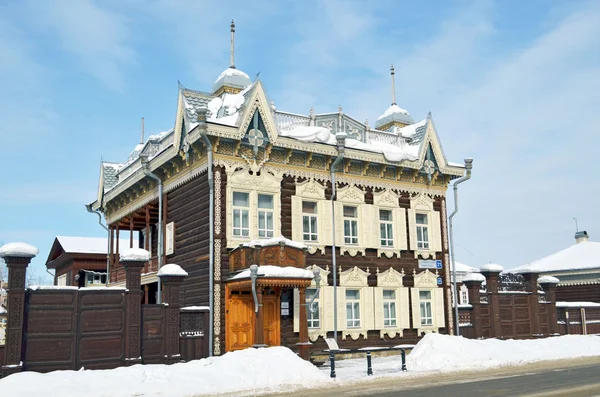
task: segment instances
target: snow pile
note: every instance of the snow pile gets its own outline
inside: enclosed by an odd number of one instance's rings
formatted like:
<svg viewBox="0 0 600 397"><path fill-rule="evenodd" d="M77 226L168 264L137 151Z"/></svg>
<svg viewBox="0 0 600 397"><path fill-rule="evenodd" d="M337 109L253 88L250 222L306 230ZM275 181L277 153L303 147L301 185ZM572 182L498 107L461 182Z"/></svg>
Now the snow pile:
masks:
<svg viewBox="0 0 600 397"><path fill-rule="evenodd" d="M174 264L166 264L159 269L157 276L188 276L188 273L184 270L178 265Z"/></svg>
<svg viewBox="0 0 600 397"><path fill-rule="evenodd" d="M263 239L253 240L249 242L243 244L243 246L248 247L262 246L263 247L278 245L282 242L287 246L302 249L308 247L303 243L299 242L288 239L282 236L278 237L267 239Z"/></svg>
<svg viewBox="0 0 600 397"><path fill-rule="evenodd" d="M283 267L268 265L263 266L258 266L258 277L296 278L300 278L311 279L315 276L312 271L300 268L290 267ZM250 278L250 270L246 269L235 275L230 279L235 279Z"/></svg>
<svg viewBox="0 0 600 397"><path fill-rule="evenodd" d="M464 282L473 281L477 281L482 282L486 281L485 277L480 273L474 273L471 273L464 277L462 281Z"/></svg>
<svg viewBox="0 0 600 397"><path fill-rule="evenodd" d="M392 104L384 113L377 118L377 121L384 119L384 118L394 114L398 114L409 115L408 111L402 108L401 108L396 104Z"/></svg>
<svg viewBox="0 0 600 397"><path fill-rule="evenodd" d="M317 386L330 381L327 376L311 364L301 359L289 349L282 347L273 347L258 349L249 349L228 353L223 356L170 365L137 365L110 370L60 371L45 374L26 372L12 375L0 380L1 395L14 396L78 397L82 396L91 397L109 396L114 397L147 396L165 396L174 397L237 392L236 395L250 394L255 395L282 390L290 391L307 386Z"/></svg>
<svg viewBox="0 0 600 397"><path fill-rule="evenodd" d="M499 273L503 271L504 269L501 265L497 264L490 264L492 263L481 266L480 270L483 272L497 272Z"/></svg>
<svg viewBox="0 0 600 397"><path fill-rule="evenodd" d="M26 243L20 242L15 242L3 245L0 249L0 257L34 257L38 254L39 250L34 246Z"/></svg>
<svg viewBox="0 0 600 397"><path fill-rule="evenodd" d="M559 283L559 279L555 277L551 276L543 276L538 278L538 284L557 284Z"/></svg>
<svg viewBox="0 0 600 397"><path fill-rule="evenodd" d="M150 252L141 248L129 248L124 250L120 254L120 261L150 261Z"/></svg>
<svg viewBox="0 0 600 397"><path fill-rule="evenodd" d="M501 340L495 339L475 340L459 337L432 333L425 336L421 340L407 357L408 370L416 371L449 370L488 368L510 365L518 365L537 361L594 356L600 355L600 340L597 336L571 335L541 339L525 340Z"/></svg>

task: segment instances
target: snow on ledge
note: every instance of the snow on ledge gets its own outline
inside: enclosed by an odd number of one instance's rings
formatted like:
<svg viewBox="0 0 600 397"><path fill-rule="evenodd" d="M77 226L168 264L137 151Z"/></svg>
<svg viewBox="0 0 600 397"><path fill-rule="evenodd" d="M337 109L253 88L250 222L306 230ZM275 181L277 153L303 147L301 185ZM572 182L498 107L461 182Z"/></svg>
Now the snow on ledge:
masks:
<svg viewBox="0 0 600 397"><path fill-rule="evenodd" d="M463 282L472 281L476 281L481 282L486 281L485 276L484 276L480 273L469 273L463 278Z"/></svg>
<svg viewBox="0 0 600 397"><path fill-rule="evenodd" d="M556 303L556 307L559 308L581 308L581 307L585 308L600 307L600 303L590 302L571 302L557 301Z"/></svg>
<svg viewBox="0 0 600 397"><path fill-rule="evenodd" d="M555 277L546 275L538 278L538 284L557 284L559 283L559 279Z"/></svg>
<svg viewBox="0 0 600 397"><path fill-rule="evenodd" d="M278 245L283 241L284 245L300 249L309 248L303 243L299 242L288 239L282 236L279 237L276 237L268 239L263 239L253 240L249 242L241 244L245 247L249 247L262 246L262 247Z"/></svg>
<svg viewBox="0 0 600 397"><path fill-rule="evenodd" d="M76 286L66 286L46 285L35 285L28 287L28 289L33 291L40 290L76 290L80 289Z"/></svg>
<svg viewBox="0 0 600 397"><path fill-rule="evenodd" d="M283 267L268 265L263 266L258 266L258 276L267 278L271 277L284 278L296 278L311 279L315 276L312 271L304 269L292 267ZM235 275L230 279L237 279L250 278L250 270L246 269Z"/></svg>
<svg viewBox="0 0 600 397"><path fill-rule="evenodd" d="M188 307L184 307L180 308L180 311L205 311L210 310L210 307L208 306L186 306Z"/></svg>
<svg viewBox="0 0 600 397"><path fill-rule="evenodd" d="M39 252L38 248L32 245L26 243L20 242L14 242L3 245L0 249L0 257L23 257L32 258L36 256Z"/></svg>
<svg viewBox="0 0 600 397"><path fill-rule="evenodd" d="M488 264L481 266L480 270L483 272L495 272L499 273L503 271L504 269L501 265L497 264Z"/></svg>
<svg viewBox="0 0 600 397"><path fill-rule="evenodd" d="M179 266L180 265L174 264L166 264L160 268L157 274L158 277L165 276L184 276L182 277L188 276L188 273Z"/></svg>
<svg viewBox="0 0 600 397"><path fill-rule="evenodd" d="M120 261L150 261L150 254L147 250L140 248L130 248L123 250L120 254Z"/></svg>

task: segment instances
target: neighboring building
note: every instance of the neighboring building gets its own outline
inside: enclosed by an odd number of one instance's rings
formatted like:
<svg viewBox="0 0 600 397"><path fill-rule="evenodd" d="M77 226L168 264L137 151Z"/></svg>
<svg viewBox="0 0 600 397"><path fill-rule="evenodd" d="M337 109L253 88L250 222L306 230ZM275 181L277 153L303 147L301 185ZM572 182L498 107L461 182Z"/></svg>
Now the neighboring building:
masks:
<svg viewBox="0 0 600 397"><path fill-rule="evenodd" d="M456 268L456 281L459 293L459 305L465 305L469 304L468 291L467 287L463 283L463 279L468 275L472 273L478 273L479 269L457 262L455 262ZM452 283L452 291L454 291L454 287ZM452 278L452 271L451 273L451 280ZM454 297L454 293L452 296Z"/></svg>
<svg viewBox="0 0 600 397"><path fill-rule="evenodd" d="M600 303L600 242L589 241L589 237L586 231L580 231L575 234L576 243L560 251L525 265L506 271L512 273L520 273L532 270L539 272L541 276L547 275L556 277L560 280L556 293L556 301L579 302L593 302Z"/></svg>
<svg viewBox="0 0 600 397"><path fill-rule="evenodd" d="M77 286L82 287L89 286L106 285L107 275L107 256L109 248L107 238L74 237L62 236L57 236L54 241L47 259L46 264L47 269L55 269L54 285L63 286ZM121 245L128 245L130 240L121 240ZM139 244L136 239L134 244Z"/></svg>
<svg viewBox="0 0 600 397"><path fill-rule="evenodd" d="M254 81L233 66L219 75L210 93L179 87L174 128L137 145L125 164L102 163L97 199L90 206L104 213L114 239L122 232L137 234L142 246L152 252L152 262L142 283L156 289L156 255L163 255L165 263L177 263L189 274L182 288L181 304L208 306L213 297L214 354L253 345L252 330L255 320L250 284L241 282L227 255L242 245L260 246L264 241L281 236L307 246L306 267L318 267L323 277L316 311L308 314L309 337L322 350L324 336L333 336L335 310L341 346L352 347L378 344L392 346L402 342L416 342L422 333L451 331L452 323L446 216L446 193L449 182L465 174L465 166L446 160L431 114L417 122L394 102L376 121L374 128L345 114L341 107L330 113L300 115L277 110L267 97L261 80ZM298 340L300 292L283 274L273 278L273 285L262 290L272 321L264 320L274 343L294 348ZM164 252L157 252L158 184L144 173L143 165L163 182ZM110 285L124 285L124 272L118 263L118 247L110 253ZM335 172L337 191L332 211L331 167L339 159ZM333 271L337 272L337 309L333 302ZM214 185L214 221L210 217L211 181ZM337 254L335 268L331 260L334 233ZM289 266L301 266L296 257L285 258ZM271 264L274 259L265 254L259 265ZM435 261L426 263L419 260L441 260L442 268L437 271ZM310 287L306 292L307 300L315 292ZM210 260L214 258L214 272L210 272ZM210 230L214 231L214 241L211 247Z"/></svg>

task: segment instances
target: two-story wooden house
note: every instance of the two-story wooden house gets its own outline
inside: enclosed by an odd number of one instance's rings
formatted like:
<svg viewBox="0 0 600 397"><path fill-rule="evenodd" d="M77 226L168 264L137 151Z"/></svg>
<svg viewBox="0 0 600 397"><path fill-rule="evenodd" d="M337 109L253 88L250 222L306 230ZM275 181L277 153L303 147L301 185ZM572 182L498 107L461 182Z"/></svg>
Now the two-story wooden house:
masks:
<svg viewBox="0 0 600 397"><path fill-rule="evenodd" d="M211 306L212 353L216 354L256 344L252 335L241 338L240 330L254 327L255 299L249 283L247 268L254 260L259 267L274 264L313 269L318 267L322 278L314 312L308 310L302 319L302 305L315 294L315 282L308 286L300 274L282 272L273 276L273 282L260 288L263 303L270 302L264 319L265 343L294 347L305 323L314 348L324 348L323 338L338 333L340 347L416 342L426 332L449 332L453 327L451 308L446 209L446 191L450 181L463 175L466 167L446 160L431 114L417 122L394 102L371 126L344 113L341 107L329 113L292 114L277 109L267 97L261 80L253 81L232 63L219 77L208 93L179 86L174 127L139 144L125 164L102 164L97 199L90 206L104 213L115 242L125 233L136 233L141 247L151 250L153 259L142 276L142 284L156 292L158 255L163 255L163 263L177 263L190 275L184 282L181 304ZM264 249L272 245L286 251L284 261L276 251L247 256L248 262L230 262L230 256L243 248ZM118 264L118 245L111 246L110 285L124 284L124 273ZM164 240L163 253L157 253L159 229L162 225ZM163 195L159 202L157 177L161 180Z"/></svg>

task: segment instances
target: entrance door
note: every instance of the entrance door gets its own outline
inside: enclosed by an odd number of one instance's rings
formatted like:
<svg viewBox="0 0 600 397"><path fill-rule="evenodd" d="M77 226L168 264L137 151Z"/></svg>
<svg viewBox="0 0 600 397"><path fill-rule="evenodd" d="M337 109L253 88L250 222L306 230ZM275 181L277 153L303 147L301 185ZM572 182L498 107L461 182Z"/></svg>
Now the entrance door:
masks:
<svg viewBox="0 0 600 397"><path fill-rule="evenodd" d="M228 298L226 304L226 351L230 351L239 350L251 347L253 344L253 304L252 295L248 294L228 294Z"/></svg>
<svg viewBox="0 0 600 397"><path fill-rule="evenodd" d="M270 346L280 346L280 300L279 296L273 295L263 295L264 325L264 343Z"/></svg>

